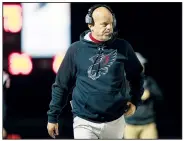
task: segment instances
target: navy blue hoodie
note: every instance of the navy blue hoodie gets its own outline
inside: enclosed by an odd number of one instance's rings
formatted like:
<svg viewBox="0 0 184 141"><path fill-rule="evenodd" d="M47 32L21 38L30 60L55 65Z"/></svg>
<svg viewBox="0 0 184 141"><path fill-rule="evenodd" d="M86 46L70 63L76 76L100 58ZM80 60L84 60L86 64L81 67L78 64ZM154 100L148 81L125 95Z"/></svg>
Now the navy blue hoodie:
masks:
<svg viewBox="0 0 184 141"><path fill-rule="evenodd" d="M73 43L69 48L61 64L57 74L55 82L52 86L52 99L49 106L50 108L48 112L48 122L52 123L56 123L60 114L62 113L64 107L66 106L67 100L71 90L72 90L72 111L74 116L78 116L85 119L96 122L107 122L112 121L118 118L124 114L126 106L127 101L130 101L137 106L141 102L141 98L143 91L143 80L142 67L133 50L130 44L126 41L122 39L119 39L114 36L109 40L105 42L99 43L94 43L83 38L90 31L86 31L81 34L79 41ZM126 96L126 79L129 81L131 90L130 93L131 97Z"/></svg>

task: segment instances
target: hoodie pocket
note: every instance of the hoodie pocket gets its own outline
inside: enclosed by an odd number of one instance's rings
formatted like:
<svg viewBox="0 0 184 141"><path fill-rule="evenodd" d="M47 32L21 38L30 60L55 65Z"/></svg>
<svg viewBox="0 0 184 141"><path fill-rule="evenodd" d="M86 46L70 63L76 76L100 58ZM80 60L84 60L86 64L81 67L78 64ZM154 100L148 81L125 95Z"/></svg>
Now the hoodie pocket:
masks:
<svg viewBox="0 0 184 141"><path fill-rule="evenodd" d="M89 111L91 111L89 112L94 114L105 113L115 113L113 112L117 111L119 105L116 105L121 102L122 102L123 105L122 99L123 101L121 94L120 96L119 92L104 93L105 92L101 93L100 92L98 93L91 93L89 94L85 103L85 108Z"/></svg>

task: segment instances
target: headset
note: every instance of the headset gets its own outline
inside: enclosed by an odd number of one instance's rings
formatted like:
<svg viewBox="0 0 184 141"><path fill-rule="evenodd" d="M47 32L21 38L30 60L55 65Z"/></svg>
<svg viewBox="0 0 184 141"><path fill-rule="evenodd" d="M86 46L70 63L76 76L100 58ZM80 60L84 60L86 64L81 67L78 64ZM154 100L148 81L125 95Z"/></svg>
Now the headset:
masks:
<svg viewBox="0 0 184 141"><path fill-rule="evenodd" d="M90 24L94 25L94 21L92 15L94 10L100 7L104 7L108 9L111 13L113 17L113 26L114 30L116 27L116 23L117 25L115 15L110 7L106 5L102 4L97 4L93 6L88 10L88 13L85 18L85 22L88 24Z"/></svg>

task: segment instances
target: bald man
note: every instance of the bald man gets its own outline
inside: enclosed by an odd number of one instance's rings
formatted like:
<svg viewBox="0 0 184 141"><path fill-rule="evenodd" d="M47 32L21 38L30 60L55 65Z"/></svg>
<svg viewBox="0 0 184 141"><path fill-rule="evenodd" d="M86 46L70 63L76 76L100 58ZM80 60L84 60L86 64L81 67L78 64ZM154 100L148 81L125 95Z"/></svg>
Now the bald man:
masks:
<svg viewBox="0 0 184 141"><path fill-rule="evenodd" d="M85 20L89 28L89 30L83 32L80 36L80 40L72 44L69 48L61 64L57 74L56 79L52 87L52 98L49 106L50 108L48 112L48 122L47 127L49 135L54 138L59 134L58 127L58 116L62 114L63 109L66 104L68 95L72 90L72 99L71 106L72 104L73 121L74 139L122 139L125 126L124 116L129 116L133 115L136 109L136 106L140 104L141 98L143 91L143 76L142 71L143 69L130 44L126 41L122 39L118 39L114 34L114 30L116 23L115 15L114 15L109 7L105 5L95 5L89 9L88 13ZM126 77L131 86L130 97L126 95L127 84L125 83Z"/></svg>

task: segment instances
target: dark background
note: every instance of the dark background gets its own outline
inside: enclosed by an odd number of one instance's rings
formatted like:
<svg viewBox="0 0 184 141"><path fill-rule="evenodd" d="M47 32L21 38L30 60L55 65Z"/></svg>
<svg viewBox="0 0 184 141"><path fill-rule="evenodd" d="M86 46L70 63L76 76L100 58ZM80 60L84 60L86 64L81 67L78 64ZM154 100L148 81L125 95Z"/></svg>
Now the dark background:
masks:
<svg viewBox="0 0 184 141"><path fill-rule="evenodd" d="M182 3L136 3L130 2L132 3L100 3L109 5L115 13L117 21L117 26L119 30L119 37L128 41L133 46L134 50L140 52L143 56L147 58L149 62L146 66L146 74L151 76L156 80L162 91L164 96L164 100L163 104L159 109L157 117L158 117L157 125L159 130L160 138L169 139L182 139L182 63ZM32 73L27 76L11 76L11 88L7 91L6 98L8 107L6 123L4 125L9 133L19 133L23 138L32 139L38 138L37 139L49 138L46 127L47 125L47 116L46 114L51 97L51 86L55 79L55 75L50 66L50 69L40 69L38 65L40 60L33 59L34 68ZM72 42L79 40L79 34L88 28L84 21L85 16L89 7L97 3L71 3L71 28ZM20 33L13 34L3 32L3 68L7 71L7 58L10 53L14 51L20 52ZM60 138L72 138L72 116L71 111L69 103L65 110L65 116L60 118ZM14 43L9 42L8 39L14 39Z"/></svg>

